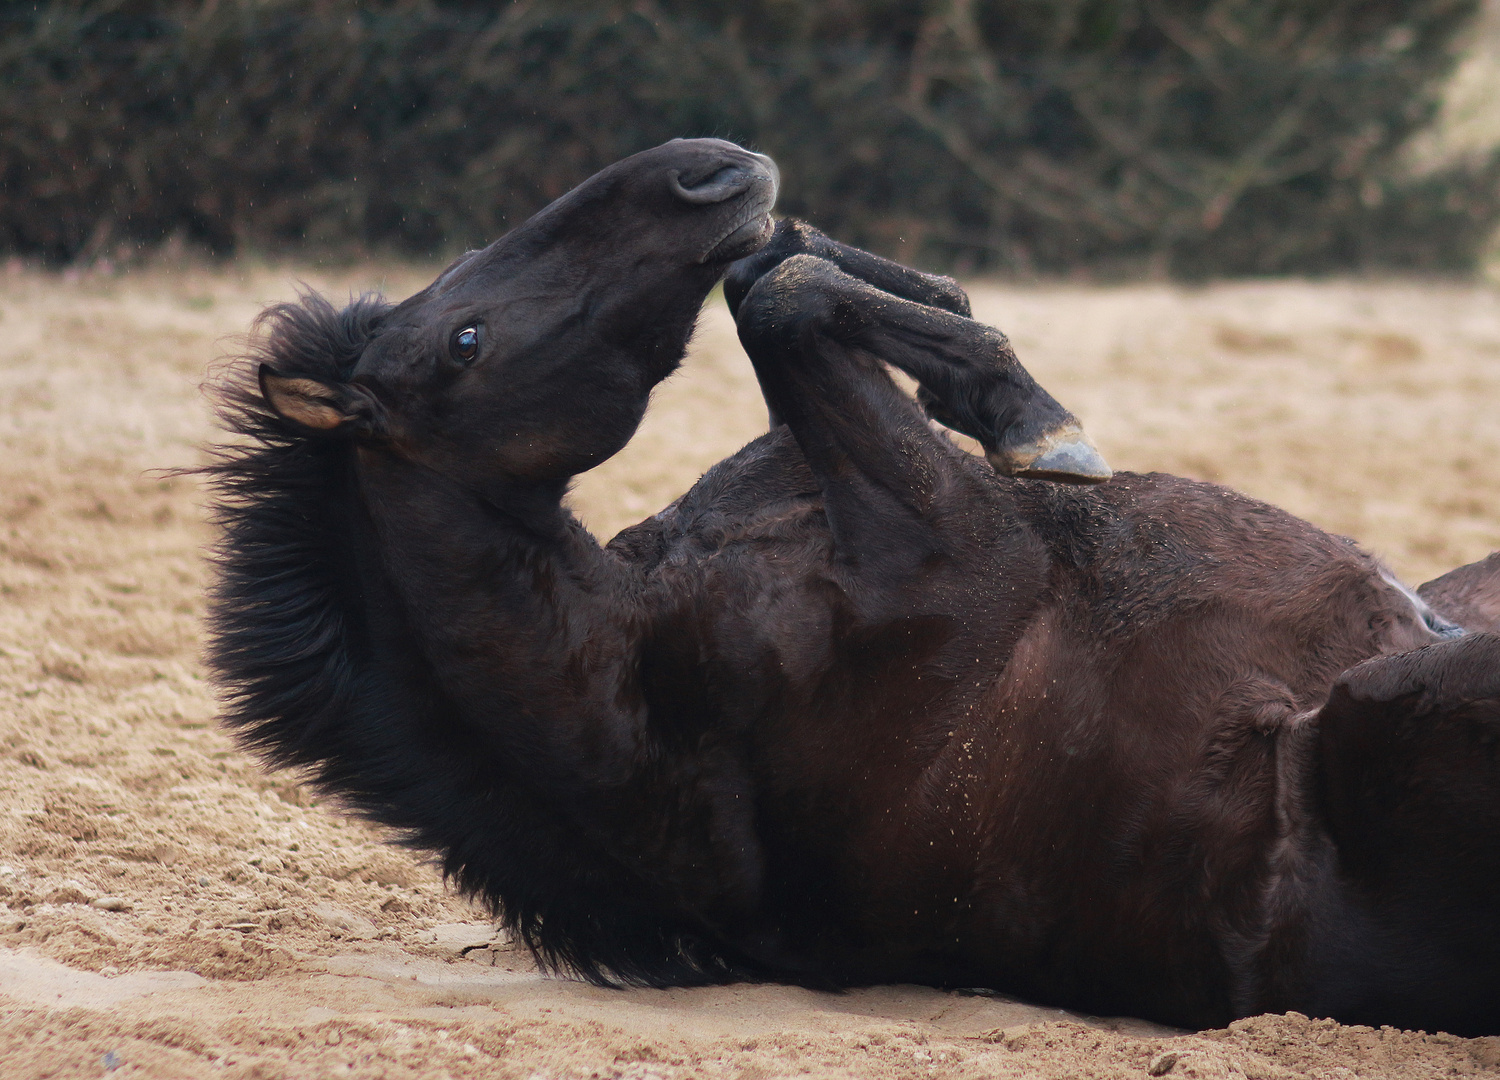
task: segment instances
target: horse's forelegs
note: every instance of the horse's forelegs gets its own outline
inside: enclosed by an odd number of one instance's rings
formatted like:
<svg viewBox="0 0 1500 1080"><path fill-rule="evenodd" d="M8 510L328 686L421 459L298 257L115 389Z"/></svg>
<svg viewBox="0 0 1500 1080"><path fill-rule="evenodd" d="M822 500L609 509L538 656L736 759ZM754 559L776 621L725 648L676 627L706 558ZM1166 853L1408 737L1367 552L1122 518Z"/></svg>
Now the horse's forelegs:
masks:
<svg viewBox="0 0 1500 1080"><path fill-rule="evenodd" d="M783 220L765 249L733 266L725 280L725 298L738 319L745 298L760 279L798 255L814 255L870 288L859 297L873 317L862 345L881 359L901 369L919 383L918 399L930 417L981 442L992 465L1003 474L1043 477L1068 482L1099 482L1111 473L1074 418L1041 390L1023 369L1002 332L969 319L969 298L953 279L923 273L834 241L801 221ZM773 426L782 419L766 393Z"/></svg>
<svg viewBox="0 0 1500 1080"><path fill-rule="evenodd" d="M1086 483L1107 479L1111 473L1075 419L1020 364L1004 335L995 329L932 305L905 299L844 272L827 260L803 254L790 256L756 279L736 307L742 341L765 356L786 356L808 347L797 335L809 334L859 354L867 362L884 361L912 376L941 408L932 410L942 422L979 440L995 469L1005 474ZM790 420L764 375L762 362L756 370L773 415Z"/></svg>
<svg viewBox="0 0 1500 1080"><path fill-rule="evenodd" d="M842 559L893 584L942 543L932 524L934 501L942 499L958 466L955 449L935 438L915 404L898 389L879 362L851 342L865 322L867 294L886 296L841 272L829 262L803 255L785 262L758 280L738 308L739 331L771 410L790 427L822 489L835 547Z"/></svg>
<svg viewBox="0 0 1500 1080"><path fill-rule="evenodd" d="M783 219L778 223L772 239L761 251L732 265L724 279L724 296L732 315L737 319L745 297L757 281L789 258L801 254L813 255L830 263L849 275L891 295L965 316L970 314L969 297L952 278L927 274L833 240L806 223L795 219ZM763 387L771 428L784 422ZM933 415L932 394L924 389L920 393L923 404Z"/></svg>
<svg viewBox="0 0 1500 1080"><path fill-rule="evenodd" d="M1500 1002L1500 635L1477 634L1365 662L1341 676L1317 717L1318 751L1314 797L1337 850L1339 914L1313 929L1310 942L1316 984L1312 1008L1354 1023L1368 1016L1414 1028L1442 1024L1446 1030L1491 1031Z"/></svg>
<svg viewBox="0 0 1500 1080"><path fill-rule="evenodd" d="M757 253L732 265L724 281L724 295L732 314L737 318L741 303L755 282L782 262L796 254L809 254L829 262L847 274L892 295L968 317L971 313L969 298L957 282L948 277L927 274L834 240L804 222L794 219L782 219L777 225L772 239Z"/></svg>
<svg viewBox="0 0 1500 1080"><path fill-rule="evenodd" d="M979 522L985 518L978 506L995 500L994 488L962 453L932 432L920 410L893 382L880 361L922 371L945 362L924 360L923 349L975 349L985 329L969 320L897 298L848 275L826 260L799 254L758 279L739 305L739 330L771 407L787 422L819 480L835 544L842 559L865 568L883 567L881 580L892 584L952 545L961 521ZM1047 430L1072 419L1020 366L1007 374L1014 399L1006 404L1009 430ZM930 323L935 315L961 324L969 340L955 342L952 329Z"/></svg>

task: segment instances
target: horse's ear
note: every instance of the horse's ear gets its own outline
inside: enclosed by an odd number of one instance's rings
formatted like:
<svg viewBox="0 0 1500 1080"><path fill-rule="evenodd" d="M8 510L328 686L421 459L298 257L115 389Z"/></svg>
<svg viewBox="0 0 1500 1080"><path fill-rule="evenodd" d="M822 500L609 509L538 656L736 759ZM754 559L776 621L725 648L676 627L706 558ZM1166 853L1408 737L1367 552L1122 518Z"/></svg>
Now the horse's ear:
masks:
<svg viewBox="0 0 1500 1080"><path fill-rule="evenodd" d="M325 433L340 431L362 434L375 434L384 429L384 414L377 400L361 386L342 382L332 383L305 376L282 374L262 363L258 374L260 387L266 402L278 416L302 428Z"/></svg>

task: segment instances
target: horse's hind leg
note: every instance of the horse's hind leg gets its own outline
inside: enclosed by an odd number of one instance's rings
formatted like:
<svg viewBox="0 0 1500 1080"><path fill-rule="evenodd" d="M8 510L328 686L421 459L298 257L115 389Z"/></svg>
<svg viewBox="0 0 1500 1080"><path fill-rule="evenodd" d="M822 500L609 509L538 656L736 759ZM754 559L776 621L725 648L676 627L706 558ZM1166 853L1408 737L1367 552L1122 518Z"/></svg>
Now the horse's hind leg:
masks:
<svg viewBox="0 0 1500 1080"><path fill-rule="evenodd" d="M837 244L842 258L881 284L853 276L822 257L771 251L772 270L737 263L725 291L737 293L737 321L748 350L757 342L763 357L794 352L794 335L807 332L856 352L866 361L883 361L905 372L920 384L938 420L979 440L996 471L1007 474L1085 483L1108 479L1110 472L1074 417L1031 378L1000 331L926 302L907 299L881 286L899 287L913 295L943 291L954 284ZM789 421L765 375L766 364L758 362L755 368L773 417ZM800 244L808 239L802 233L783 229L775 243ZM813 232L818 245L834 243Z"/></svg>
<svg viewBox="0 0 1500 1080"><path fill-rule="evenodd" d="M1469 631L1500 631L1500 553L1494 553L1484 559L1458 568L1419 587L1416 593L1438 614Z"/></svg>
<svg viewBox="0 0 1500 1080"><path fill-rule="evenodd" d="M1500 1034L1500 635L1476 634L1365 662L1341 676L1316 718L1318 747L1314 796L1336 849L1339 901L1313 933L1314 994L1307 1006L1349 1022L1387 1023L1475 1034Z"/></svg>

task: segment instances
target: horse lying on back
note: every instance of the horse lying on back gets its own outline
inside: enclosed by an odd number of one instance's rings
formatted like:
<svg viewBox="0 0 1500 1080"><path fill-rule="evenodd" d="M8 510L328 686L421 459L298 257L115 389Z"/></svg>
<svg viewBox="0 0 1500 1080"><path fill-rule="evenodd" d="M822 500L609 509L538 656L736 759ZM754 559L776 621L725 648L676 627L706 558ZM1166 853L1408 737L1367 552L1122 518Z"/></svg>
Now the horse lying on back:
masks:
<svg viewBox="0 0 1500 1080"><path fill-rule="evenodd" d="M226 392L225 415L242 436L213 465L221 527L210 653L232 730L276 765L291 765L442 860L461 887L486 899L544 962L601 982L671 985L755 978L831 987L891 980L995 989L1075 1008L1205 1027L1265 1009L1472 1033L1500 1031L1500 638L1483 632L1500 616L1494 568L1472 567L1413 596L1351 543L1227 489L1167 476L1110 475L1072 416L1026 374L1001 333L973 321L959 287L837 244L798 223L769 221L778 178L769 160L718 140L677 141L616 163L401 304L365 298L338 312L316 296L270 309L257 352ZM726 292L776 424L663 512L600 547L562 505L570 478L615 454L635 432L653 387L679 364L702 301L727 270ZM982 442L990 462L958 451L890 380L885 363L914 376L930 415Z"/></svg>

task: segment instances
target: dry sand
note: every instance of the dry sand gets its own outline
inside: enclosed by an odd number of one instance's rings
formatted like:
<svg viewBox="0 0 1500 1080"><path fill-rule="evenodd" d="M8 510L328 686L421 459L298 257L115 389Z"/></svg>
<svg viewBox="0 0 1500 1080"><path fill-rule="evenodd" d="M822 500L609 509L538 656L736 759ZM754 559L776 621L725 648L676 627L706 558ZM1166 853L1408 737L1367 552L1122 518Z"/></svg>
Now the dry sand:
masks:
<svg viewBox="0 0 1500 1080"><path fill-rule="evenodd" d="M691 1077L1268 1076L1431 1076L1500 1069L1500 1042L1338 1026L1297 1016L1252 1018L1227 1030L1186 1036L1135 1021L1100 1021L998 999L895 986L835 996L777 987L617 993L541 977L423 862L282 776L266 775L219 732L198 657L205 530L193 481L157 478L147 470L193 464L210 429L197 383L264 302L291 295L293 272L239 267L64 280L17 269L0 276L0 1076ZM1414 583L1500 546L1500 294L1478 286L1346 283L1243 283L1189 291L1157 285L1115 289L975 287L978 314L1008 330L1034 373L1081 416L1116 468L1159 468L1224 481L1366 542ZM627 451L579 483L575 503L603 535L669 502L704 468L761 430L764 416L750 371L715 300L684 372L660 391L646 427ZM422 283L424 267L310 274L332 292L383 284L395 295Z"/></svg>

